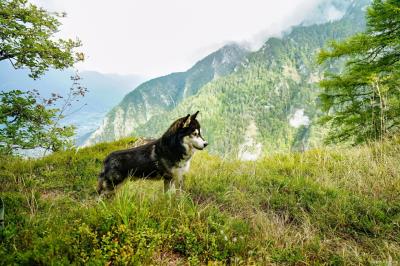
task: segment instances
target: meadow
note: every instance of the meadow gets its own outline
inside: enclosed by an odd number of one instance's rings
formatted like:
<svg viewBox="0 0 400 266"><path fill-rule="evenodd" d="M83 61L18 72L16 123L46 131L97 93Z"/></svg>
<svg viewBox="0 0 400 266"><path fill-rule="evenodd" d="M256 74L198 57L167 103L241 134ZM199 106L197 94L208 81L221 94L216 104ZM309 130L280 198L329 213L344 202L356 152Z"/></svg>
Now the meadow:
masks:
<svg viewBox="0 0 400 266"><path fill-rule="evenodd" d="M183 194L163 193L162 181L139 180L126 182L117 192L114 197L99 199L95 191L96 180L104 158L110 151L132 146L135 141L133 137L114 142L98 144L92 147L55 153L43 158L33 159L6 156L0 157L0 196L5 202L5 228L0 231L0 265L9 265L197 265L201 264L266 265L274 264L307 265L321 264L332 265L383 265L400 263L400 138L351 148L327 148L310 150L306 152L271 155L254 162L223 160L204 151L194 155Z"/></svg>

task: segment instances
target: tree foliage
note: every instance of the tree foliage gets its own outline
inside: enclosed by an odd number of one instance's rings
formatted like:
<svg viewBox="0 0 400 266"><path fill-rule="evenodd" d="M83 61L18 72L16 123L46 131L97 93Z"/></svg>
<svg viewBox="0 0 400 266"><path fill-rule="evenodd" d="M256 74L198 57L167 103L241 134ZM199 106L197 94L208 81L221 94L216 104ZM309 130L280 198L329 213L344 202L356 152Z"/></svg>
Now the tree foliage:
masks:
<svg viewBox="0 0 400 266"><path fill-rule="evenodd" d="M0 150L4 153L11 153L17 149L31 149L39 147L55 150L59 149L67 140L63 138L72 136L73 132L73 127L57 127L50 129L54 124L54 119L57 115L57 109L46 108L45 105L37 101L37 98L34 92L25 92L18 90L13 90L8 92L0 92L0 122L1 126L0 131Z"/></svg>
<svg viewBox="0 0 400 266"><path fill-rule="evenodd" d="M7 60L16 68L29 68L31 77L36 79L51 67L57 69L63 69L73 66L76 62L84 59L83 53L74 53L74 49L81 45L80 40L62 39L55 40L54 34L58 31L60 24L57 18L65 16L65 14L51 13L30 3L26 0L0 0L0 61ZM37 91L21 90L16 89L6 92L0 92L0 153L11 153L19 149L25 149L42 148L55 151L70 145L70 138L74 133L74 126L61 126L60 122L71 103L88 91L78 84L79 76L73 77L73 84L66 98L54 93L50 99L43 99ZM54 108L59 99L64 99L60 108Z"/></svg>
<svg viewBox="0 0 400 266"><path fill-rule="evenodd" d="M331 129L327 142L340 142L347 141L357 144L373 139L380 139L394 134L399 131L400 123L400 0L374 0L372 4L368 9L366 17L367 21L367 28L365 32L353 36L342 42L331 42L329 49L320 51L318 59L320 63L331 62L340 59L346 59L345 67L340 74L326 73L325 79L320 82L323 92L320 96L323 110L327 113L321 121L330 125Z"/></svg>
<svg viewBox="0 0 400 266"><path fill-rule="evenodd" d="M60 25L58 18L65 16L65 13L51 13L30 3L26 0L0 0L0 61L5 60L9 60L15 68L28 67L31 72L30 77L37 78L42 74L50 67L61 69L71 67L76 62L83 59L83 54L79 53L74 53L74 49L81 45L80 40L62 39L55 40L54 34L57 32Z"/></svg>
<svg viewBox="0 0 400 266"><path fill-rule="evenodd" d="M10 154L19 149L25 149L42 148L45 152L49 150L56 151L67 147L72 146L71 138L74 134L74 126L63 126L59 123L69 109L73 102L77 101L86 94L87 89L79 84L80 76L76 75L71 78L73 83L66 97L53 93L49 99L42 98L38 91L29 91L13 90L6 92L0 92L0 153ZM59 108L55 108L56 104Z"/></svg>

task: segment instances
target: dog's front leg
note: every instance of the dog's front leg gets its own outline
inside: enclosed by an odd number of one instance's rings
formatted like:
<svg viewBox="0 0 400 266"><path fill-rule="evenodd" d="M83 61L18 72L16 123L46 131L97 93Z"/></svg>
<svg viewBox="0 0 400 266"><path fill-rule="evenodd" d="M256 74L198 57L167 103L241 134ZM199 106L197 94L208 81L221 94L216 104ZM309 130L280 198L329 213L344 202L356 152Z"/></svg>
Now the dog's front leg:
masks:
<svg viewBox="0 0 400 266"><path fill-rule="evenodd" d="M177 176L177 183L178 183L177 185L179 189L179 191L183 191L184 185L184 178L183 174L181 174Z"/></svg>
<svg viewBox="0 0 400 266"><path fill-rule="evenodd" d="M182 175L178 175L170 178L164 178L164 192L170 191L180 193L183 189L184 184L183 177Z"/></svg>
<svg viewBox="0 0 400 266"><path fill-rule="evenodd" d="M168 177L164 177L164 193L165 193L172 189L175 190L174 178L170 176L166 176Z"/></svg>

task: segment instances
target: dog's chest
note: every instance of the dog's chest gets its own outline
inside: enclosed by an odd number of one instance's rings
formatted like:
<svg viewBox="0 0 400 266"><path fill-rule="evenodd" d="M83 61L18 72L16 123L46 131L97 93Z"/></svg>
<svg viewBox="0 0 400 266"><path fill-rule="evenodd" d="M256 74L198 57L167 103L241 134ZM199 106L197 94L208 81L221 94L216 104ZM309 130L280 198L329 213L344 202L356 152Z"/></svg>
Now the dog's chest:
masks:
<svg viewBox="0 0 400 266"><path fill-rule="evenodd" d="M181 176L189 171L190 165L190 159L186 160L183 160L179 162L173 167L172 166L171 171L172 175L177 176Z"/></svg>

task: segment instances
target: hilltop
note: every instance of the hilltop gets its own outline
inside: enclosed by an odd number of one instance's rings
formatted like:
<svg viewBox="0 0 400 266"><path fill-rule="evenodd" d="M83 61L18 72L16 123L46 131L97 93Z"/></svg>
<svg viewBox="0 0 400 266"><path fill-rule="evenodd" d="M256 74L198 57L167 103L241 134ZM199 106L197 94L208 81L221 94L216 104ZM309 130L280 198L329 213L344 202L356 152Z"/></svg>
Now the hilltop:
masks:
<svg viewBox="0 0 400 266"><path fill-rule="evenodd" d="M2 265L19 264L27 265L106 264L120 265L125 264L205 264L214 262L250 264L282 263L291 264L381 264L400 261L400 138L348 149L332 148L316 149L301 153L291 153L268 156L254 162L228 161L204 152L197 153L193 159L192 166L186 181L186 191L183 196L162 194L162 181L139 181L126 183L112 199L98 200L95 194L96 177L101 167L102 160L109 151L132 146L136 139L130 138L111 143L104 143L86 148L55 153L41 159L23 159L16 157L2 157L0 169L0 196L6 204L6 227L1 233L0 256Z"/></svg>

